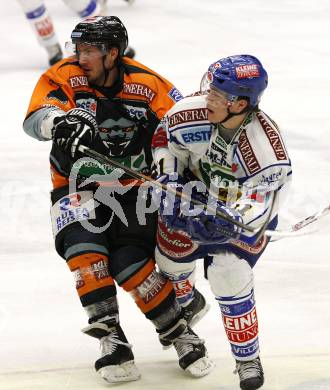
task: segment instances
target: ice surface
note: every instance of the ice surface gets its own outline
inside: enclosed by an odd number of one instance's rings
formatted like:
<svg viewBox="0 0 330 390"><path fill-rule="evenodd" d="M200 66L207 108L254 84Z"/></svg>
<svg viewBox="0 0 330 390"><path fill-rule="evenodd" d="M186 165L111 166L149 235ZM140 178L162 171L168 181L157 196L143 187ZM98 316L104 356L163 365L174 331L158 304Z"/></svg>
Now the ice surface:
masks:
<svg viewBox="0 0 330 390"><path fill-rule="evenodd" d="M0 33L3 48L0 59L1 111L1 137L0 148L1 170L0 203L1 210L0 263L0 390L51 390L63 389L70 390L101 389L107 387L94 372L92 366L98 352L96 342L78 331L86 324L86 317L79 304L70 273L53 248L49 218L48 194L50 187L48 164L49 143L41 143L25 135L21 126L34 85L47 66L46 53L38 45L17 3L2 2ZM219 58L232 54L250 53L259 57L269 72L270 82L260 106L282 126L293 163L294 175L292 190L282 221L283 228L326 206L330 201L329 112L330 70L329 35L330 4L328 0L309 1L305 0L203 0L137 0L131 8L122 0L109 0L109 12L122 18L128 28L131 45L137 50L137 59L172 80L185 95L198 88L200 79L209 64ZM255 269L256 293L261 333L262 359L266 374L265 390L330 390L330 346L329 335L330 313L330 217L326 217L319 226L320 230L313 235L279 241L270 245ZM211 303L212 309L196 329L206 340L209 352L218 365L213 373L202 379L189 379L179 368L174 350L162 351L152 327L139 312L128 295L119 291L121 320L130 342L134 344L136 362L142 373L141 381L120 385L124 389L202 389L221 390L238 389L238 378L232 374L234 365L222 328L220 314L199 268L198 286ZM65 43L78 19L60 0L47 1L61 42Z"/></svg>

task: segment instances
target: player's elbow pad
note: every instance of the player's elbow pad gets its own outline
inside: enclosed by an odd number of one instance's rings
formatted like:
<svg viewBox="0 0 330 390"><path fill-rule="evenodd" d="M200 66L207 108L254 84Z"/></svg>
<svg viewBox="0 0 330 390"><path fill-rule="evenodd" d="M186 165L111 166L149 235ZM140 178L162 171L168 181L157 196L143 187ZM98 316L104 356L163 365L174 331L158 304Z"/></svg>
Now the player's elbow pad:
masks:
<svg viewBox="0 0 330 390"><path fill-rule="evenodd" d="M59 109L55 109L50 111L44 116L44 117L41 123L40 130L41 136L46 140L51 140L53 136L54 124L54 120L59 118L60 117L64 117L66 113L63 111Z"/></svg>

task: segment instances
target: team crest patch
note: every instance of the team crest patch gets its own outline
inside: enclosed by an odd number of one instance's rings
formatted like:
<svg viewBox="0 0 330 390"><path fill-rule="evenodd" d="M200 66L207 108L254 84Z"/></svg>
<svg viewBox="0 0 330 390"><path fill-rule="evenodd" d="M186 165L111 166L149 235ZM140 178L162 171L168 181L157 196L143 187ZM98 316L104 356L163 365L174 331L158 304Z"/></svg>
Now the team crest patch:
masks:
<svg viewBox="0 0 330 390"><path fill-rule="evenodd" d="M174 87L169 91L168 96L175 102L177 102L183 98L182 94Z"/></svg>

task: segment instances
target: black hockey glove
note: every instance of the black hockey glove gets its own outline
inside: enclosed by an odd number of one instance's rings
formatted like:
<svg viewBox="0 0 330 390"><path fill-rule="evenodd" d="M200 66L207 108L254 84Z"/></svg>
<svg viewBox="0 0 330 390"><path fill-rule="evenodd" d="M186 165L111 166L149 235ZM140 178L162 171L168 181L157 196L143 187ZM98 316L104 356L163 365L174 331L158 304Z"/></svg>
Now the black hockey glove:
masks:
<svg viewBox="0 0 330 390"><path fill-rule="evenodd" d="M81 145L89 146L94 140L98 127L95 117L87 111L77 108L69 110L65 115L54 119L54 126L52 134L53 136L53 141L63 150L73 158L76 158L79 152L78 148Z"/></svg>

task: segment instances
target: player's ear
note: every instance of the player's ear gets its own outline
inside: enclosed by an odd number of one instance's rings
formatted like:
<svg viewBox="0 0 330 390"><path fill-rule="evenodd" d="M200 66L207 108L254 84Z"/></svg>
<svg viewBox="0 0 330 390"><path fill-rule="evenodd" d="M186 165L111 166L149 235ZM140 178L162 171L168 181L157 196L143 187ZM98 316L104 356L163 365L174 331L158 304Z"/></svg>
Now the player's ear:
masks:
<svg viewBox="0 0 330 390"><path fill-rule="evenodd" d="M116 47L111 47L109 50L108 54L110 57L112 61L114 61L118 58L119 54L119 49Z"/></svg>
<svg viewBox="0 0 330 390"><path fill-rule="evenodd" d="M236 108L238 113L242 112L244 110L248 107L249 103L249 101L243 98L239 98L236 102Z"/></svg>

